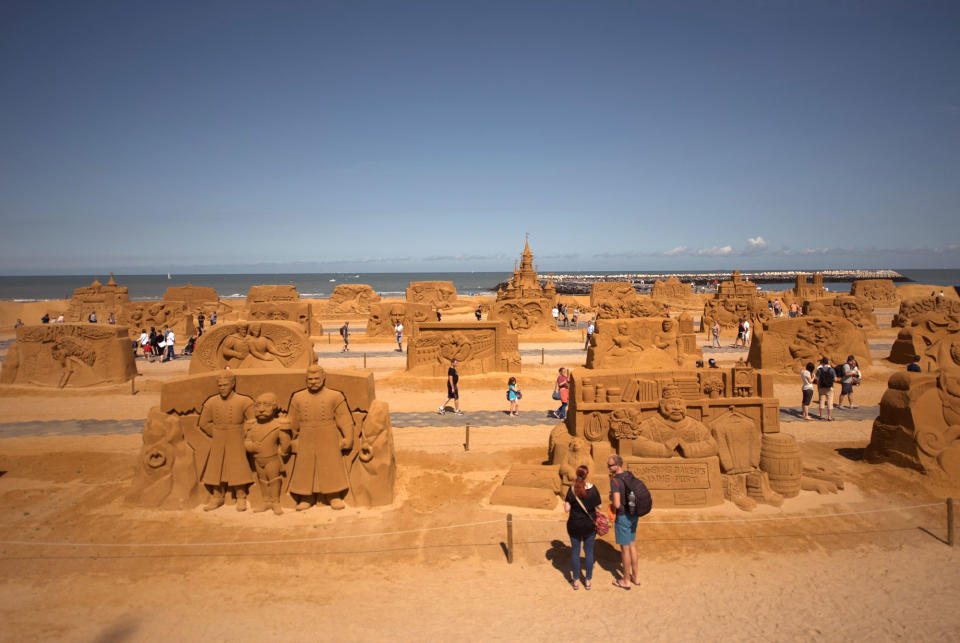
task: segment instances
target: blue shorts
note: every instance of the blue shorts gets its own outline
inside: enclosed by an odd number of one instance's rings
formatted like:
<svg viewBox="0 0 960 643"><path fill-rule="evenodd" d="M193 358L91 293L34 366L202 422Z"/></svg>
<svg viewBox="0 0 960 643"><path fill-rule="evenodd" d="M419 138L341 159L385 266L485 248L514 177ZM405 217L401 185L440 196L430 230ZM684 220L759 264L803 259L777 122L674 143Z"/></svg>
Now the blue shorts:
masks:
<svg viewBox="0 0 960 643"><path fill-rule="evenodd" d="M635 540L639 517L637 516L628 516L621 514L617 514L615 521L615 540L617 545L629 545Z"/></svg>

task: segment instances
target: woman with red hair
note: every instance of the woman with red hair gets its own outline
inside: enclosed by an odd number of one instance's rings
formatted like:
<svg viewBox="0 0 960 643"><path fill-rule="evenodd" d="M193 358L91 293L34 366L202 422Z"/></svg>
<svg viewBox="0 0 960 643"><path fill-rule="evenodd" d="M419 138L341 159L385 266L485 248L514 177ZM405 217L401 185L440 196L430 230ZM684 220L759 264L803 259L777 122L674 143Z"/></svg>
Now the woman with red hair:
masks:
<svg viewBox="0 0 960 643"><path fill-rule="evenodd" d="M567 530L571 543L572 586L574 590L579 589L580 571L580 553L582 545L586 558L584 588L590 591L594 561L594 547L596 535L596 510L601 504L601 497L595 486L587 481L589 469L581 464L576 471L576 480L567 493L564 507L568 515Z"/></svg>

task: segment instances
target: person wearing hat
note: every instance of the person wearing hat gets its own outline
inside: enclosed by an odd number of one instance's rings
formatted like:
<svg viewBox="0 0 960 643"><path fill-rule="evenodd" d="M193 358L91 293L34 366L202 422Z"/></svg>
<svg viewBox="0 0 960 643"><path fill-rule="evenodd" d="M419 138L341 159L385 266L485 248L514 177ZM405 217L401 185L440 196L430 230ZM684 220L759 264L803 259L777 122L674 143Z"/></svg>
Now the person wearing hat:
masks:
<svg viewBox="0 0 960 643"><path fill-rule="evenodd" d="M841 392L837 404L837 408L842 408L843 397L847 397L848 404L847 409L857 408L852 403L852 396L853 386L860 384L861 375L854 355L848 355L846 362L840 368L839 376L841 379Z"/></svg>
<svg viewBox="0 0 960 643"><path fill-rule="evenodd" d="M708 367L714 369L718 368L718 366L715 359L714 358L710 358L709 360L708 358Z"/></svg>

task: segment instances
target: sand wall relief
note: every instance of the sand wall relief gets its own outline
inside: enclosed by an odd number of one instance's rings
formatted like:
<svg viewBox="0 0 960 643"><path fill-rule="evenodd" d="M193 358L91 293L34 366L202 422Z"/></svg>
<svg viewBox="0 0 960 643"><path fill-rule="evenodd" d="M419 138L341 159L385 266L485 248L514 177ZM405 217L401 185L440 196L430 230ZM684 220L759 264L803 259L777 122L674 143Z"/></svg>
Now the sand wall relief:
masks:
<svg viewBox="0 0 960 643"><path fill-rule="evenodd" d="M884 306L884 307L896 305L900 298L897 292L893 281L889 279L867 279L863 280L856 280L852 283L850 293L851 296L864 298L876 306Z"/></svg>
<svg viewBox="0 0 960 643"><path fill-rule="evenodd" d="M861 366L872 365L867 337L863 330L842 316L816 316L773 319L765 322L753 338L747 360L750 365L756 368L780 368L787 367L798 372L808 361L818 365L821 358L827 356L834 365L844 363L848 355L853 354Z"/></svg>
<svg viewBox="0 0 960 643"><path fill-rule="evenodd" d="M215 325L197 340L190 366L190 374L221 370L293 368L301 370L316 362L316 356L309 338L304 334L300 325L294 322L280 321L248 322L243 321Z"/></svg>
<svg viewBox="0 0 960 643"><path fill-rule="evenodd" d="M366 331L367 337L394 337L396 324L400 322L403 326L404 332L408 337L413 331L415 325L435 320L434 307L428 304L397 301L382 301L371 305L371 311L367 321Z"/></svg>
<svg viewBox="0 0 960 643"><path fill-rule="evenodd" d="M691 323L689 332L683 333L678 320L659 318L637 319L598 319L587 352L586 367L590 369L621 368L651 369L662 368L674 369L684 365L693 366L695 361L702 358L702 350L697 346Z"/></svg>
<svg viewBox="0 0 960 643"><path fill-rule="evenodd" d="M452 281L419 281L411 282L406 290L406 300L411 303L426 305L433 309L446 309L452 307L458 295Z"/></svg>
<svg viewBox="0 0 960 643"><path fill-rule="evenodd" d="M846 319L859 328L874 328L878 325L873 309L873 304L868 300L861 297L856 297L848 295L838 295L831 300L807 301L803 303L803 315L839 316Z"/></svg>
<svg viewBox="0 0 960 643"><path fill-rule="evenodd" d="M690 297L693 293L692 288L690 284L681 282L677 277L669 277L666 281L656 280L653 285L651 292L652 298L656 300L669 299L682 299Z"/></svg>
<svg viewBox="0 0 960 643"><path fill-rule="evenodd" d="M451 360L455 358L459 361L458 373L462 375L496 372L520 372L520 359L517 333L513 332L502 322L432 322L416 325L410 337L407 350L407 371L416 374L446 376Z"/></svg>
<svg viewBox="0 0 960 643"><path fill-rule="evenodd" d="M894 317L891 324L895 327L906 327L914 317L934 313L944 315L960 315L960 300L938 296L908 299L902 301L898 312Z"/></svg>
<svg viewBox="0 0 960 643"><path fill-rule="evenodd" d="M714 320L718 321L721 327L735 330L741 317L749 321L754 328L759 324L769 318L769 311L765 297L758 296L756 284L743 279L738 271L734 271L731 280L719 283L717 289L712 299L708 299L705 303L701 321L701 330L709 333Z"/></svg>

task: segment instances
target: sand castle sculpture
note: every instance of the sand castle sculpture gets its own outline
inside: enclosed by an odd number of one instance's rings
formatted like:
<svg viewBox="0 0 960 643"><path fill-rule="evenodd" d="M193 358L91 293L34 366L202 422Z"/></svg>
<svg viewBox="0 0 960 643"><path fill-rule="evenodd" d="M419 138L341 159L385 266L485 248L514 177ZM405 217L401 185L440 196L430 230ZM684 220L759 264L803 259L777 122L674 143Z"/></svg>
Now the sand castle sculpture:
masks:
<svg viewBox="0 0 960 643"><path fill-rule="evenodd" d="M648 297L641 297L630 282L597 282L591 285L590 305L596 312L596 319L622 319L652 317L663 315L663 304L652 300Z"/></svg>
<svg viewBox="0 0 960 643"><path fill-rule="evenodd" d="M787 292L792 296L792 301L802 302L810 300L818 300L830 296L823 284L823 277L822 273L814 273L812 276L812 284L807 282L807 274L800 273L795 276L795 284L793 289ZM789 301L789 298L784 299ZM790 301L785 302L790 304Z"/></svg>
<svg viewBox="0 0 960 643"><path fill-rule="evenodd" d="M415 374L439 376L446 376L452 358L459 361L458 371L460 375L500 372L517 373L521 371L518 344L518 334L510 330L504 322L486 322L432 322L415 325L407 349L407 371Z"/></svg>
<svg viewBox="0 0 960 643"><path fill-rule="evenodd" d="M123 326L68 322L62 324L21 326L16 330L16 340L10 346L0 372L0 384L64 388L75 388L119 384L130 381L137 373L127 328Z"/></svg>
<svg viewBox="0 0 960 643"><path fill-rule="evenodd" d="M833 364L842 364L850 353L854 355L862 368L871 364L868 341L864 331L843 317L815 315L802 317L773 319L764 322L751 343L747 361L753 368L779 368L788 367L797 373L808 361L818 365L821 358L827 356Z"/></svg>
<svg viewBox="0 0 960 643"><path fill-rule="evenodd" d="M873 310L873 304L868 300L861 297L856 297L848 295L839 295L830 300L808 301L803 302L803 315L838 316L846 319L859 328L876 328L877 320Z"/></svg>
<svg viewBox="0 0 960 643"><path fill-rule="evenodd" d="M691 284L681 282L678 278L670 276L666 281L657 280L654 282L651 293L651 297L655 300L672 299L684 299L693 295Z"/></svg>
<svg viewBox="0 0 960 643"><path fill-rule="evenodd" d="M700 507L721 504L726 498L748 512L760 502L776 506L805 489L826 493L842 488L842 481L827 472L803 468L799 448L793 436L780 433L778 400L773 395L773 379L742 364L729 369L643 372L632 370L584 371L572 373L569 411L566 422L556 427L549 438L549 466L524 465L513 468L491 499L492 503L549 508L573 481L577 464L587 464L592 471L603 471L609 454L617 452L625 459L624 467L645 481L653 497L654 507ZM606 494L609 483L604 476L594 476L593 480Z"/></svg>
<svg viewBox="0 0 960 643"><path fill-rule="evenodd" d="M452 281L418 281L411 282L406 290L406 298L407 302L426 305L433 309L448 309L455 304L457 297L456 289Z"/></svg>
<svg viewBox="0 0 960 643"><path fill-rule="evenodd" d="M889 279L866 279L862 280L855 280L851 286L850 295L868 300L875 306L880 306L887 307L896 305L900 299L893 281Z"/></svg>
<svg viewBox="0 0 960 643"><path fill-rule="evenodd" d="M761 323L770 317L766 299L757 294L757 287L755 283L742 279L740 272L736 269L732 274L732 279L718 284L717 291L712 298L705 301L700 330L709 333L714 320L718 321L722 328L736 328L741 317L747 319L755 329Z"/></svg>
<svg viewBox="0 0 960 643"><path fill-rule="evenodd" d="M215 371L173 379L163 384L160 405L151 409L144 430L138 465L125 501L138 506L187 509L205 502L205 510L215 510L234 500L236 509L282 513L282 506L302 510L319 503L341 510L345 505L363 507L385 505L393 502L396 466L388 404L375 399L374 379L370 371L327 371L315 365L305 369Z"/></svg>
<svg viewBox="0 0 960 643"><path fill-rule="evenodd" d="M366 337L394 337L396 326L398 322L403 325L404 333L409 337L415 325L435 320L435 308L429 304L398 301L383 301L371 305L371 311L367 321L366 332Z"/></svg>
<svg viewBox="0 0 960 643"><path fill-rule="evenodd" d="M305 336L321 335L323 331L322 325L315 317L312 303L301 300L299 293L294 285L256 285L249 289L245 305L239 315L240 319L253 322L272 321L284 321L293 322L299 325Z"/></svg>
<svg viewBox="0 0 960 643"><path fill-rule="evenodd" d="M898 312L892 319L892 327L903 327L908 326L913 318L932 313L944 315L960 315L960 300L939 296L929 296L920 298L906 299L902 301Z"/></svg>
<svg viewBox="0 0 960 643"><path fill-rule="evenodd" d="M95 314L98 322L107 323L111 314L117 320L121 315L121 309L130 302L127 287L117 285L112 272L107 284L103 285L96 277L90 286L75 289L63 318L68 322L87 322L90 317L91 313Z"/></svg>
<svg viewBox="0 0 960 643"><path fill-rule="evenodd" d="M488 316L489 321L505 321L511 329L518 332L537 331L557 331L557 326L552 314L552 310L557 300L555 285L549 280L544 287L540 285L537 271L533 264L533 256L527 239L519 267L515 266L513 276L507 287L498 289L497 297Z"/></svg>
<svg viewBox="0 0 960 643"><path fill-rule="evenodd" d="M336 286L328 301L326 308L323 312L323 317L361 317L365 318L370 314L372 305L381 301L379 294L375 292L371 286L364 284L342 284Z"/></svg>
<svg viewBox="0 0 960 643"><path fill-rule="evenodd" d="M303 369L317 361L312 344L298 323L285 321L273 321L255 322L239 321L241 322L222 323L212 327L197 340L189 372L193 374L219 370L292 368Z"/></svg>
<svg viewBox="0 0 960 643"><path fill-rule="evenodd" d="M598 319L587 352L586 365L587 369L632 368L639 370L664 368L673 369L684 366L693 367L696 360L702 359L702 350L696 345L696 337L692 330L692 321L687 318L689 332L681 332L680 320L651 318L635 319Z"/></svg>
<svg viewBox="0 0 960 643"><path fill-rule="evenodd" d="M917 355L921 357L920 366L923 373L940 369L940 348L943 343L960 332L960 314L945 315L934 313L929 313L913 317L907 326L901 330L891 348L889 361L899 364L910 364Z"/></svg>

